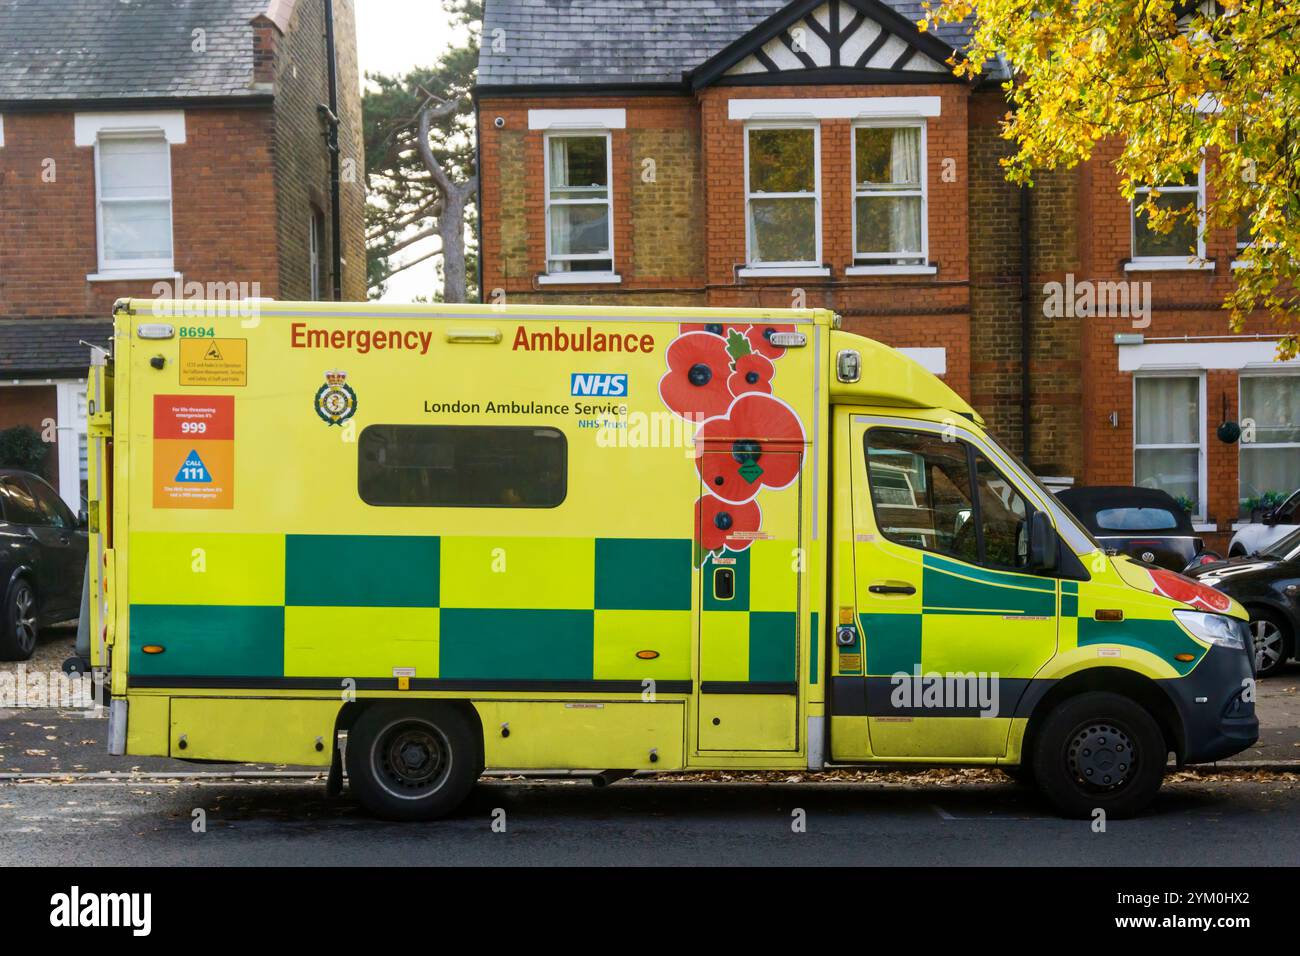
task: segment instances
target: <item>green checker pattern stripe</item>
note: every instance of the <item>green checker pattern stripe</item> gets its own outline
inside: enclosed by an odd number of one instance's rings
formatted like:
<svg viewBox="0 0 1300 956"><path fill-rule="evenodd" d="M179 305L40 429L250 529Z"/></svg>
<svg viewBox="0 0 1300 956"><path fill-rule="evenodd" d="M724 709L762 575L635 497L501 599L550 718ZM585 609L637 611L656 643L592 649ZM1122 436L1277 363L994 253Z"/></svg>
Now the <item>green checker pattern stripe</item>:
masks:
<svg viewBox="0 0 1300 956"><path fill-rule="evenodd" d="M440 537L418 536L287 535L285 541L285 601L283 606L218 606L202 604L132 604L130 672L142 676L278 677L284 675L286 607L435 609L437 615L439 679L590 680L603 676L596 673L596 612L665 612L665 628L689 626L691 603L691 543L689 539L596 539L594 543L594 608L440 608L441 584L449 574L481 573L443 566ZM794 681L797 617L791 612L750 612L749 665L751 681ZM674 680L691 678L689 657L683 656ZM146 643L165 646L163 654L143 654ZM747 560L742 603L748 611Z"/></svg>

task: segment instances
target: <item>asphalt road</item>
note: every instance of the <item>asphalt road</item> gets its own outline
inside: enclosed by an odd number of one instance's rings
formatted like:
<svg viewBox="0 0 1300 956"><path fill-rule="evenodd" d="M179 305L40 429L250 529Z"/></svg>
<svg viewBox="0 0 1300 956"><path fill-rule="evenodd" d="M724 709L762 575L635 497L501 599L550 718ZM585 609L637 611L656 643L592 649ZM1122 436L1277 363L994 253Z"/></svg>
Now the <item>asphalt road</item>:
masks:
<svg viewBox="0 0 1300 956"><path fill-rule="evenodd" d="M456 818L429 824L389 824L368 818L347 796L327 801L320 784L297 781L175 783L19 782L0 784L0 862L10 865L572 865L1027 865L1110 866L1147 865L1262 866L1300 863L1300 780L1296 776L1180 777L1167 784L1152 810L1138 820L1110 822L1105 833L1095 833L1088 822L1058 820L1031 792L990 779L957 785L685 783L625 781L601 791L584 782L484 782ZM207 832L193 832L194 810L204 811ZM793 832L794 811L803 810L806 832Z"/></svg>

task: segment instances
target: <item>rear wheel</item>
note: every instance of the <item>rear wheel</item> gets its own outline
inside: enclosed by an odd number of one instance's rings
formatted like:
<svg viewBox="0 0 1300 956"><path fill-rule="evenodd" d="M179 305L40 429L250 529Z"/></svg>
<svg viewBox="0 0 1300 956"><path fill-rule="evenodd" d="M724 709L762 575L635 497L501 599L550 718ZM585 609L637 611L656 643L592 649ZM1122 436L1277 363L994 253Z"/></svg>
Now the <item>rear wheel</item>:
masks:
<svg viewBox="0 0 1300 956"><path fill-rule="evenodd" d="M476 726L459 708L434 703L426 705L384 702L367 709L350 729L345 753L350 787L364 806L375 815L392 820L426 820L439 818L453 811L469 794L482 771L481 742Z"/></svg>
<svg viewBox="0 0 1300 956"><path fill-rule="evenodd" d="M0 610L0 660L11 661L24 661L30 659L35 650L38 634L36 594L27 580L20 578L11 583Z"/></svg>
<svg viewBox="0 0 1300 956"><path fill-rule="evenodd" d="M1271 676L1280 670L1290 655L1290 637L1289 630L1281 617L1272 611L1251 609L1250 626L1254 641L1255 665L1255 676L1260 678Z"/></svg>
<svg viewBox="0 0 1300 956"><path fill-rule="evenodd" d="M1033 763L1036 780L1041 791L1064 816L1089 819L1099 808L1111 817L1122 818L1138 813L1150 803L1161 785L1168 751L1159 726L1147 710L1127 697L1107 692L1089 692L1067 700L1048 714L1036 742Z"/></svg>

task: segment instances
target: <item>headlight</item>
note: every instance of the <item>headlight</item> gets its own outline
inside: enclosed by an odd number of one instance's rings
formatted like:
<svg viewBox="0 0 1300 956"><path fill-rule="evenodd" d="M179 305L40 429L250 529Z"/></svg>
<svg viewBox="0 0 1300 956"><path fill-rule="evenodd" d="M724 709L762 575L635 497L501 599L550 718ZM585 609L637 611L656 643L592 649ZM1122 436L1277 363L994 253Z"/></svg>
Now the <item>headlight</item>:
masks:
<svg viewBox="0 0 1300 956"><path fill-rule="evenodd" d="M1249 635L1248 626L1246 622L1224 615L1188 610L1174 610L1173 613L1184 627L1205 642L1237 649L1245 649Z"/></svg>

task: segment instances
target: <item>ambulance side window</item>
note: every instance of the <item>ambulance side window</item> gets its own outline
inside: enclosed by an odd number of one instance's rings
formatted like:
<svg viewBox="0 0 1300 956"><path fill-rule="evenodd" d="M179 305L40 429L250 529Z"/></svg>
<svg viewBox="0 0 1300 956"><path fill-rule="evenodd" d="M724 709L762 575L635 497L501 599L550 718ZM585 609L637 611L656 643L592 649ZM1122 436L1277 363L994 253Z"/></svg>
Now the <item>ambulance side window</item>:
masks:
<svg viewBox="0 0 1300 956"><path fill-rule="evenodd" d="M976 452L976 477L979 500L980 530L982 535L984 552L984 564L995 567L1017 569L1026 568L1029 562L1029 541L1027 516L1030 510L1025 499L982 454Z"/></svg>
<svg viewBox="0 0 1300 956"><path fill-rule="evenodd" d="M366 503L375 506L535 508L552 508L562 503L567 493L567 440L558 429L513 426L373 425L364 428L358 441L358 492Z"/></svg>
<svg viewBox="0 0 1300 956"><path fill-rule="evenodd" d="M972 482L966 443L954 440L946 441L938 434L891 429L871 429L866 433L865 444L868 477L876 523L881 534L890 541L972 562L978 561L978 542L973 520Z"/></svg>

